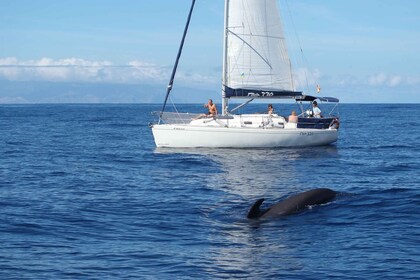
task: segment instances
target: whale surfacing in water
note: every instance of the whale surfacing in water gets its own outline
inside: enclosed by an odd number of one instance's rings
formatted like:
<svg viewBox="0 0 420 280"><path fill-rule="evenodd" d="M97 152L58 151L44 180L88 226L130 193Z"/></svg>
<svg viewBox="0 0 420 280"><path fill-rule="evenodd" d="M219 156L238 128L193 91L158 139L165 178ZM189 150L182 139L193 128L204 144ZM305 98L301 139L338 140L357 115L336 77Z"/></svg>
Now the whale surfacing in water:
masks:
<svg viewBox="0 0 420 280"><path fill-rule="evenodd" d="M276 204L269 208L264 210L260 210L260 207L264 200L264 198L258 199L250 209L248 213L247 218L251 219L264 218L283 216L295 213L308 207L312 205L317 205L326 203L334 199L336 195L336 192L330 189L326 188L319 188L300 193L290 197Z"/></svg>

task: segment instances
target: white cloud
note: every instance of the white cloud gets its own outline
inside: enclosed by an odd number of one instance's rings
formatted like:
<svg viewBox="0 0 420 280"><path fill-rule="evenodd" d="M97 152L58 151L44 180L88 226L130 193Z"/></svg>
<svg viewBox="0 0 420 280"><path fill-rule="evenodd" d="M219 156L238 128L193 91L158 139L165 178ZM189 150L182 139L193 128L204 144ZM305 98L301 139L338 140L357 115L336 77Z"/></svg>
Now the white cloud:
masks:
<svg viewBox="0 0 420 280"><path fill-rule="evenodd" d="M405 80L407 80L407 84L412 86L417 85L419 85L420 83L420 76L414 77L416 76L410 76Z"/></svg>
<svg viewBox="0 0 420 280"><path fill-rule="evenodd" d="M379 73L379 74L372 75L369 77L368 78L368 84L371 86L381 86L385 83L387 79L387 75L383 73Z"/></svg>
<svg viewBox="0 0 420 280"><path fill-rule="evenodd" d="M398 75L394 76L389 77L388 84L389 86L394 87L400 85L402 81L402 77Z"/></svg>
<svg viewBox="0 0 420 280"><path fill-rule="evenodd" d="M310 94L325 96L334 96L345 102L392 102L398 93L403 92L415 96L409 100L419 100L418 94L420 91L420 75L404 75L402 74L381 72L369 75L340 74L334 75L321 73L319 70L310 70L302 68L294 72L295 83L298 90L303 90L306 94ZM318 83L321 87L321 91L318 95L315 88ZM306 79L308 82L309 87L306 84Z"/></svg>
<svg viewBox="0 0 420 280"><path fill-rule="evenodd" d="M98 61L75 58L54 59L45 57L38 60L20 60L14 57L0 58L0 79L12 81L37 81L70 82L107 83L132 84L142 83L162 85L168 83L173 67L162 66L138 60L134 60L122 65L118 65L106 60ZM327 94L331 88L353 88L357 87L374 89L379 88L395 88L403 86L414 88L420 86L420 76L408 76L397 74L390 74L383 72L365 76L343 75L326 75L318 69L299 68L294 71L294 80L296 89L316 94L316 84L320 85L322 89L322 94ZM200 71L178 69L175 84L183 86L196 87L207 87L216 88L220 82L220 73L213 69L207 73Z"/></svg>
<svg viewBox="0 0 420 280"><path fill-rule="evenodd" d="M98 81L99 79L98 73L103 69L112 65L112 63L105 61L92 61L76 58L70 58L55 60L48 58L42 58L38 60L34 60L20 61L14 57L0 58L0 76L8 80L21 81L34 81L38 80L47 81Z"/></svg>
<svg viewBox="0 0 420 280"><path fill-rule="evenodd" d="M310 70L306 68L299 68L293 71L294 77L295 88L298 89L306 89L309 87L311 91L316 89L316 85L320 83L319 82L323 76L323 74L318 69Z"/></svg>
<svg viewBox="0 0 420 280"><path fill-rule="evenodd" d="M131 61L124 65L116 65L108 61L95 61L78 58L68 58L55 60L50 58L42 58L38 60L31 60L21 61L14 57L8 57L4 58L0 58L0 78L13 81L42 81L65 82L73 81L82 82L107 82L128 84L137 83L164 83L168 82L172 71L169 67L165 67L137 60ZM183 73L182 71L178 71L177 76L177 82L181 82L202 83L206 84L214 82L214 77L204 75ZM216 83L220 80L216 78Z"/></svg>
<svg viewBox="0 0 420 280"><path fill-rule="evenodd" d="M419 81L409 77L404 77L400 75L389 75L385 73L377 73L379 74L375 74L368 77L368 85L373 87L384 86L391 87L395 87L401 85L414 85L419 83Z"/></svg>
<svg viewBox="0 0 420 280"><path fill-rule="evenodd" d="M25 98L20 96L16 97L7 97L9 96L4 97L0 96L0 104L22 104L31 103Z"/></svg>

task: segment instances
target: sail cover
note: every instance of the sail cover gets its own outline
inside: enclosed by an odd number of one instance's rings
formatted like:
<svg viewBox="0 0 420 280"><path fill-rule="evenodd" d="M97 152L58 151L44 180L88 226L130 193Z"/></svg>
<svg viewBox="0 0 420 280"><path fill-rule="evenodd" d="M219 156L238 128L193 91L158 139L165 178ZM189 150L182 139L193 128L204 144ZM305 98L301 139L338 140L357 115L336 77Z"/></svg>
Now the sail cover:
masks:
<svg viewBox="0 0 420 280"><path fill-rule="evenodd" d="M291 68L279 12L276 0L229 0L228 7L227 37L226 44L227 51L225 91L225 97L277 97L283 95L297 95L298 93L293 92L293 86Z"/></svg>

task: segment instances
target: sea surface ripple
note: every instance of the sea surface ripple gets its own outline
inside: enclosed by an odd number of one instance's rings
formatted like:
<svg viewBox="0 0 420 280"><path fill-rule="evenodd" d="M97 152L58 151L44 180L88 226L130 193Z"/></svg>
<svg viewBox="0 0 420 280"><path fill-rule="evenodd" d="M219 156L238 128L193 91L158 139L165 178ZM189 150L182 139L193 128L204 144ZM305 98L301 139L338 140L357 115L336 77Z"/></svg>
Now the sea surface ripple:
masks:
<svg viewBox="0 0 420 280"><path fill-rule="evenodd" d="M281 279L419 279L420 275L420 144L419 104L404 104L340 105L341 122L339 140L336 144L324 147L291 149L156 149L148 123L154 120L149 112L161 109L159 105L0 105L0 261L0 279L215 279L226 278ZM265 207L292 194L319 187L328 187L340 193L335 201L288 217L263 221L248 221L245 214L257 198L265 197ZM182 109L199 112L201 105L184 105ZM255 111L264 108L263 104L250 106ZM288 106L277 109L290 111Z"/></svg>

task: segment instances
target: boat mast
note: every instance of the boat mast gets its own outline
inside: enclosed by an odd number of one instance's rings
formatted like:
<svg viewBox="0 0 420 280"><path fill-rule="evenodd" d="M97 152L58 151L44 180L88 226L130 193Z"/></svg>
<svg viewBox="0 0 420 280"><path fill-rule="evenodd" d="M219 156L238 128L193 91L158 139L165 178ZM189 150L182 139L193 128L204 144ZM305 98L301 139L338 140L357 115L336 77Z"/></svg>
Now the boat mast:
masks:
<svg viewBox="0 0 420 280"><path fill-rule="evenodd" d="M170 81L167 87L167 91L165 99L160 115L160 119L161 119L166 106L167 101L171 90L173 86L175 76L179 61L182 51L185 39L188 29L190 21L194 6L196 0L192 0L192 2L187 21L186 26L185 26L183 35L178 52L175 63L170 80Z"/></svg>
<svg viewBox="0 0 420 280"><path fill-rule="evenodd" d="M223 61L222 88L222 115L227 115L228 98L226 98L225 89L227 81L227 63L228 55L227 51L228 27L229 2L229 0L225 0L225 12L224 27L224 31L223 52Z"/></svg>

